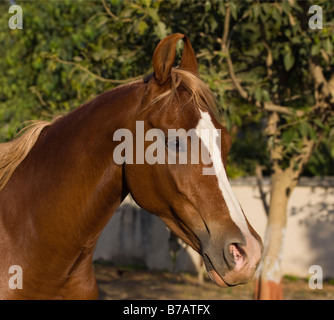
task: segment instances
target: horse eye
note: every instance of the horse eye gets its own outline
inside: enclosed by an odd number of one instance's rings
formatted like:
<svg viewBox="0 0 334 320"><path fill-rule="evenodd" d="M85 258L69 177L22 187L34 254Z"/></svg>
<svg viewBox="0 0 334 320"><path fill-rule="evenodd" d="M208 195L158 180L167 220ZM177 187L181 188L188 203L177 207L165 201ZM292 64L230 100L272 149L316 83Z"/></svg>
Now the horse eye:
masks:
<svg viewBox="0 0 334 320"><path fill-rule="evenodd" d="M180 143L179 138L173 138L171 139L166 139L166 144L167 148L173 151L177 152L182 150Z"/></svg>

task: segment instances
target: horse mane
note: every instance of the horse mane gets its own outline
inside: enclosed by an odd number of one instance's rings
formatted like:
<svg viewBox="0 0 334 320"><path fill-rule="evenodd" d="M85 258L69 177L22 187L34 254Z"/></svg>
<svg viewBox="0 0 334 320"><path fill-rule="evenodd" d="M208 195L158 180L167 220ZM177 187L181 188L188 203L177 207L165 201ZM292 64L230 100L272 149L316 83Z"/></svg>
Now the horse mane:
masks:
<svg viewBox="0 0 334 320"><path fill-rule="evenodd" d="M17 134L15 139L9 142L4 143L0 144L0 191L4 188L10 178L15 170L25 158L33 147L37 140L40 134L45 127L50 125L50 122L44 121L38 121L31 124L24 128Z"/></svg>
<svg viewBox="0 0 334 320"><path fill-rule="evenodd" d="M196 110L198 113L200 109L204 111L211 111L211 112L219 122L218 101L207 85L195 75L188 71L176 67L171 70L171 88L160 95L150 102L146 109L163 99L165 100L162 106L168 106L172 104L175 98L179 101L178 88L182 86L190 95L189 100L184 105L191 102L196 106ZM45 127L50 126L52 122L42 121L36 121L24 128L19 132L14 140L0 144L0 191L4 188L15 170L26 157L35 144L42 131ZM135 81L115 88L113 90L122 88L126 86L139 84L147 82L144 80Z"/></svg>
<svg viewBox="0 0 334 320"><path fill-rule="evenodd" d="M16 169L20 164L27 156L35 144L43 129L51 125L62 116L58 116L50 122L46 121L28 121L25 123L31 123L19 131L13 140L5 143L0 143L0 191L5 187L12 175ZM116 87L112 89L112 91L119 90L127 87L131 85L136 85L144 83L142 79L130 82ZM85 105L84 104L75 109L77 110Z"/></svg>
<svg viewBox="0 0 334 320"><path fill-rule="evenodd" d="M213 93L210 89L208 85L203 82L199 77L192 73L183 69L176 67L171 70L171 88L165 92L156 97L147 107L148 108L164 98L166 98L162 106L167 106L171 105L175 98L179 101L179 97L177 89L182 86L184 89L190 93L190 97L188 101L184 105L191 102L196 106L196 111L202 110L203 111L210 111L215 117L219 122L219 105L218 101Z"/></svg>

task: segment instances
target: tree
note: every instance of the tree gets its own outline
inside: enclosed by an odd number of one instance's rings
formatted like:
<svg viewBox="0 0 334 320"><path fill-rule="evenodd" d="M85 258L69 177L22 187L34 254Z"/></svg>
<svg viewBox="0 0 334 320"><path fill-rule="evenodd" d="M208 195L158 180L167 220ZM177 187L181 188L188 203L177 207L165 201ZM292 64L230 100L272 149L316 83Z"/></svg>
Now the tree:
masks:
<svg viewBox="0 0 334 320"><path fill-rule="evenodd" d="M8 28L10 1L0 2L0 79L1 83L0 90L0 141L11 139L22 122L33 119L51 119L74 108L102 92L121 84L140 78L150 69L152 53L159 39L165 37L168 31L164 23L159 20L158 10L161 2L120 0L106 1L81 1L15 1L23 8L23 29L12 30Z"/></svg>
<svg viewBox="0 0 334 320"><path fill-rule="evenodd" d="M323 29L315 30L308 27L310 2L276 2L262 2L250 5L246 3L233 10L230 2L226 4L225 26L223 35L221 39L222 49L228 68L229 75L239 96L254 106L267 120L263 127L269 153L271 184L270 200L267 229L264 241L264 256L258 271L255 297L262 299L279 299L283 297L280 268L284 243L284 238L287 219L287 203L305 166L316 148L326 135L333 135L334 113L334 57L333 50L334 12L333 7L326 2L319 2L326 14Z"/></svg>
<svg viewBox="0 0 334 320"><path fill-rule="evenodd" d="M256 298L282 297L280 265L284 241L283 231L287 222L286 210L287 202L305 166L309 174L333 174L334 149L333 143L334 51L334 8L329 1L248 1L214 0L210 1L114 0L78 1L15 1L23 7L24 21L23 30L10 30L8 26L10 1L0 3L0 112L0 141L12 138L21 122L32 119L49 119L69 111L96 95L115 86L141 77L150 72L152 52L160 39L171 33L182 32L189 36L198 58L201 78L208 83L220 102L222 121L232 134L233 142L228 169L230 175L255 174L255 167L262 167L272 180L264 258L258 276ZM322 29L310 29L308 21L315 13L308 13L309 7L316 4L321 6L323 15Z"/></svg>

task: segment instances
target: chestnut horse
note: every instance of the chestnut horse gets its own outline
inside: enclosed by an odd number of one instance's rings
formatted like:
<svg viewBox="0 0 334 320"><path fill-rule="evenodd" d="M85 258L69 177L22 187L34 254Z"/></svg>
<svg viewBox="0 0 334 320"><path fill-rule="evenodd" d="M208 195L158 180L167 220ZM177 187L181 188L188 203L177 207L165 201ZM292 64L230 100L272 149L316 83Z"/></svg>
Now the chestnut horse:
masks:
<svg viewBox="0 0 334 320"><path fill-rule="evenodd" d="M230 138L227 132L216 119L216 100L208 88L198 77L196 57L188 39L184 34L172 34L158 44L153 56L154 73L145 79L121 86L100 95L52 123L40 122L31 126L15 140L0 145L0 299L90 299L98 297L98 290L92 267L92 257L99 235L116 209L128 194L143 208L161 218L169 228L202 256L209 275L214 282L221 286L229 286L244 283L251 279L261 257L262 245L261 239L249 223L231 189L225 171L227 155L230 147ZM221 137L221 143L203 143L203 148L207 148L214 174L203 174L203 169L211 166L201 160L197 164L146 163L116 163L113 152L120 142L114 140L114 133L119 129L126 129L136 138L136 121L143 121L145 132L156 127L166 133L170 129L208 129ZM190 148L189 144L180 146L180 138L173 140L167 140L164 148L173 150L176 156ZM182 38L184 45L180 66L173 67L177 43ZM17 276L12 267L19 266L22 285L14 287L12 277ZM134 144L134 153L139 154L138 145ZM148 141L144 141L144 149L148 148Z"/></svg>

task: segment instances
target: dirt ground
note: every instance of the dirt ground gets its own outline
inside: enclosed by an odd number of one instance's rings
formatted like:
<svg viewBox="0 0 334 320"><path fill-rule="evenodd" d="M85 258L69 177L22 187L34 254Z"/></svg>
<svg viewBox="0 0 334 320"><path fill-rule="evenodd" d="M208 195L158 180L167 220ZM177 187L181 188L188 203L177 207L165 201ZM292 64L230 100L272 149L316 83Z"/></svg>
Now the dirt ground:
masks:
<svg viewBox="0 0 334 320"><path fill-rule="evenodd" d="M100 292L100 299L105 300L125 300L132 299L136 300L140 299L157 300L247 300L252 299L253 283L229 288L220 288L207 279L200 286L197 276L184 273L178 274L174 274L169 272L157 271L140 270L133 268L124 268L107 265L94 265L94 269ZM294 277L285 277L283 282L284 286L284 298L287 300L330 300L334 299L334 286L333 281L323 283L323 289L310 290L307 279L298 279Z"/></svg>

